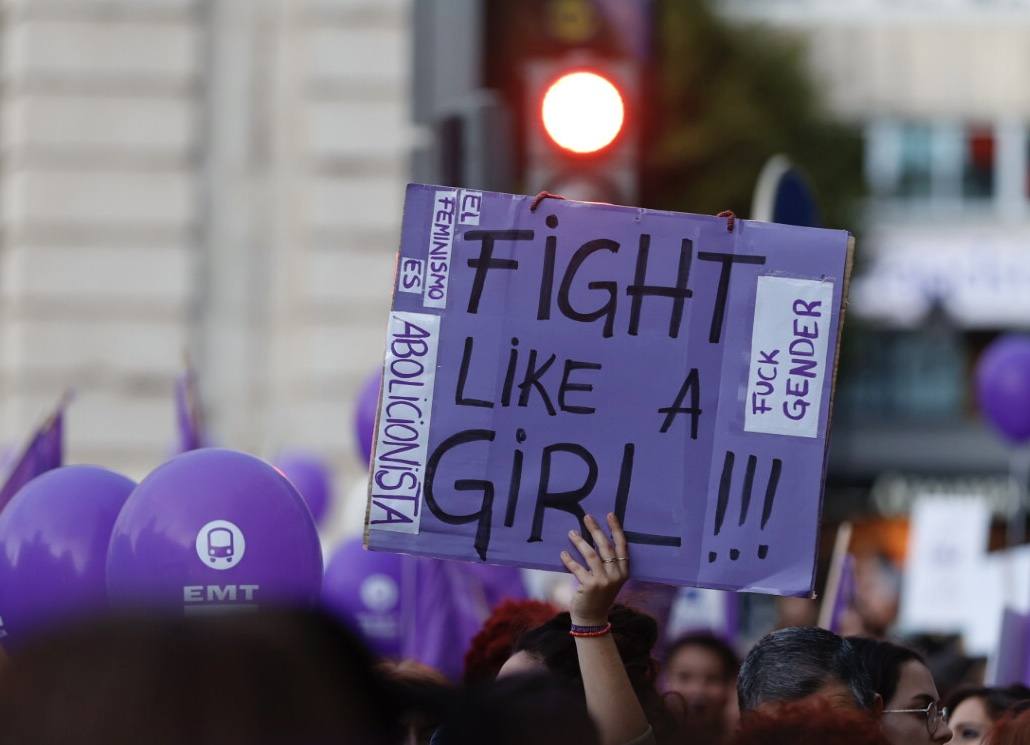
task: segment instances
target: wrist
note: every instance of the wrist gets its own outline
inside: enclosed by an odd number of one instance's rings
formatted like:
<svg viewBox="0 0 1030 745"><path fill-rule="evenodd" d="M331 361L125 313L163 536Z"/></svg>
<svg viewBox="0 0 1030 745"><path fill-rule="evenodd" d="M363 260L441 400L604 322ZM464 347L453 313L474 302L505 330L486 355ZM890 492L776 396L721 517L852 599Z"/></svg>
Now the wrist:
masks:
<svg viewBox="0 0 1030 745"><path fill-rule="evenodd" d="M609 621L603 625L589 626L584 626L572 624L569 633L573 637L577 639L586 638L592 638L604 636L610 634L612 630L612 626Z"/></svg>
<svg viewBox="0 0 1030 745"><path fill-rule="evenodd" d="M584 615L570 614L571 623L576 626L587 627L599 627L608 624L608 619L606 615L597 616L593 615Z"/></svg>

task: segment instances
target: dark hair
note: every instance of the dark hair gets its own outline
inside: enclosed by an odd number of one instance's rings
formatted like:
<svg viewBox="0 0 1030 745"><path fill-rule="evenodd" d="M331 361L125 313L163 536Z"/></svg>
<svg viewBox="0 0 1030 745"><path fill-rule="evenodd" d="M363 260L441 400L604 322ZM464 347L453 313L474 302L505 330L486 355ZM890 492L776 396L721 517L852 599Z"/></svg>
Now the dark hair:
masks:
<svg viewBox="0 0 1030 745"><path fill-rule="evenodd" d="M596 744L600 742L595 725L588 713L583 695L566 680L553 675L515 675L469 689L459 700L442 726L431 740L436 745L520 745L527 742L536 745L566 745L570 743Z"/></svg>
<svg viewBox="0 0 1030 745"><path fill-rule="evenodd" d="M464 684L472 684L486 682L494 679L506 660L511 656L515 641L529 629L544 623L553 617L559 610L549 603L532 600L509 600L502 602L493 610L471 642L464 659Z"/></svg>
<svg viewBox="0 0 1030 745"><path fill-rule="evenodd" d="M817 627L789 627L772 632L759 641L746 657L739 672L737 686L739 707L742 712L752 711L765 702L800 700L814 694L826 683L836 680L850 688L857 706L868 709L872 706L875 694L867 671L850 643L832 632Z"/></svg>
<svg viewBox="0 0 1030 745"><path fill-rule="evenodd" d="M730 745L796 745L800 743L817 743L821 745L889 745L878 723L865 711L834 708L824 701L813 700L788 702L769 711L752 711L742 720L740 729L730 741Z"/></svg>
<svg viewBox="0 0 1030 745"><path fill-rule="evenodd" d="M924 665L926 664L922 656L913 650L890 642L859 637L849 637L848 640L862 661L869 675L875 692L880 694L886 706L896 693L902 667L906 662L914 661Z"/></svg>
<svg viewBox="0 0 1030 745"><path fill-rule="evenodd" d="M735 651L726 641L710 632L702 631L685 633L677 638L669 647L663 660L666 666L681 650L691 647L696 647L706 650L718 658L723 668L723 677L726 681L736 678L740 665L740 661Z"/></svg>
<svg viewBox="0 0 1030 745"><path fill-rule="evenodd" d="M660 742L673 735L676 725L655 685L657 664L650 654L658 639L658 626L654 617L617 603L609 612L609 620L612 625L612 634L632 686ZM551 673L582 690L582 677L574 638L569 635L571 620L568 611L558 614L546 623L523 634L516 642L513 652L523 651L540 660Z"/></svg>
<svg viewBox="0 0 1030 745"><path fill-rule="evenodd" d="M405 703L394 713L398 723L414 736L416 742L427 742L456 703L458 692L450 681L438 670L413 660L404 660L397 662L390 660L381 660L376 668L391 687L396 700Z"/></svg>
<svg viewBox="0 0 1030 745"><path fill-rule="evenodd" d="M1030 740L1030 711L1021 708L1021 704L1017 703L1011 711L1005 713L988 734L985 742L989 745L1026 745Z"/></svg>
<svg viewBox="0 0 1030 745"><path fill-rule="evenodd" d="M635 690L654 688L656 665L651 656L651 652L658 639L658 628L656 620L651 616L617 603L609 614L613 636L623 663ZM545 623L522 634L514 645L513 652L524 651L543 662L549 671L567 680L582 684L582 680L574 638L569 635L571 620L568 611L556 615Z"/></svg>
<svg viewBox="0 0 1030 745"><path fill-rule="evenodd" d="M952 694L945 703L952 715L956 708L964 701L971 698L980 698L991 720L996 722L1009 712L1015 709L1025 702L1030 702L1030 688L1021 684L1015 684L1005 687L986 687L964 688Z"/></svg>
<svg viewBox="0 0 1030 745"><path fill-rule="evenodd" d="M92 745L139 742L155 745L260 745L264 743L303 742L307 743L352 742L368 745L397 741L397 711L407 707L373 669L374 658L354 636L321 612L264 611L260 613L199 617L131 616L91 621L21 644L0 675L0 744L5 745Z"/></svg>

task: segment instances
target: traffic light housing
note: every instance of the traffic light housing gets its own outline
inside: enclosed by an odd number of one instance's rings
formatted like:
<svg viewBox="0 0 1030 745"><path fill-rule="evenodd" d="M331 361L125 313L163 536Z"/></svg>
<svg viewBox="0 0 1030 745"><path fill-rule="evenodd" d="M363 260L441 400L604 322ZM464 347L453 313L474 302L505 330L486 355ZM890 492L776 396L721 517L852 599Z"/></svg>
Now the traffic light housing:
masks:
<svg viewBox="0 0 1030 745"><path fill-rule="evenodd" d="M632 204L638 201L643 73L650 50L652 4L646 0L520 0L516 2L486 2L483 84L497 91L511 115L512 191L527 193L547 191L576 199Z"/></svg>
<svg viewBox="0 0 1030 745"><path fill-rule="evenodd" d="M637 203L642 104L641 73L650 48L651 0L420 0L415 4L412 115L420 130L411 162L415 180L467 188L532 193L545 190L575 199L630 204Z"/></svg>
<svg viewBox="0 0 1030 745"><path fill-rule="evenodd" d="M523 190L529 193L545 190L575 199L630 204L636 202L638 183L638 86L636 66L630 61L608 59L586 53L574 53L554 59L534 59L525 63L525 104L522 110L527 138Z"/></svg>

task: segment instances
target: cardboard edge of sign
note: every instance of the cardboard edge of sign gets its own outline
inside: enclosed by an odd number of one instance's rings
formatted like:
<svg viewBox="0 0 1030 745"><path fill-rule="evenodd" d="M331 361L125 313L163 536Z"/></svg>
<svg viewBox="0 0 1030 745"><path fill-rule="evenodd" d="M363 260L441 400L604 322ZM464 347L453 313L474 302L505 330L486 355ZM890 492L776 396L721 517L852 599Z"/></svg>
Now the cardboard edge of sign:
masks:
<svg viewBox="0 0 1030 745"><path fill-rule="evenodd" d="M364 521L362 531L362 546L364 550L370 551L370 521L371 515L373 480L372 465L375 455L376 442L378 442L382 404L382 390L385 377L385 360L389 342L389 315L388 313L387 327L380 359L384 360L380 375L379 401L377 402L375 422L372 437L372 451L368 465L368 480L366 492ZM403 253L400 246L396 253L391 289L391 308L395 296Z"/></svg>
<svg viewBox="0 0 1030 745"><path fill-rule="evenodd" d="M847 309L856 245L855 236L849 233L847 243L836 342L827 415L827 423L825 439L825 450L821 480L818 517L817 522L817 539L813 547L812 577L809 584L813 589L809 596L812 599L817 599L819 594L815 587L819 545L818 534L821 530L823 522L823 508L825 496L834 405L836 397L838 371L843 340L844 326ZM832 573L827 578L827 586L832 580ZM828 586L825 594L831 597ZM847 546L842 549L846 552Z"/></svg>

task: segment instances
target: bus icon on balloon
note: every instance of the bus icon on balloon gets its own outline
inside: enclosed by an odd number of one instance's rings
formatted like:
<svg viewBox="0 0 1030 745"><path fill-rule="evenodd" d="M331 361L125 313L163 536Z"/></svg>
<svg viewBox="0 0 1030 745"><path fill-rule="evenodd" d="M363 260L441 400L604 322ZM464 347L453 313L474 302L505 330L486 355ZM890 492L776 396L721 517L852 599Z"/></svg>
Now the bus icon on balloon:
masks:
<svg viewBox="0 0 1030 745"><path fill-rule="evenodd" d="M242 560L246 547L246 543L242 532L236 524L226 520L213 520L202 526L196 537L195 547L198 558L206 564L210 569L223 570L228 569L238 564Z"/></svg>
<svg viewBox="0 0 1030 745"><path fill-rule="evenodd" d="M208 555L212 563L216 563L219 559L224 558L228 563L232 562L234 551L234 544L232 532L226 528L219 527L210 529L207 535L208 551Z"/></svg>

